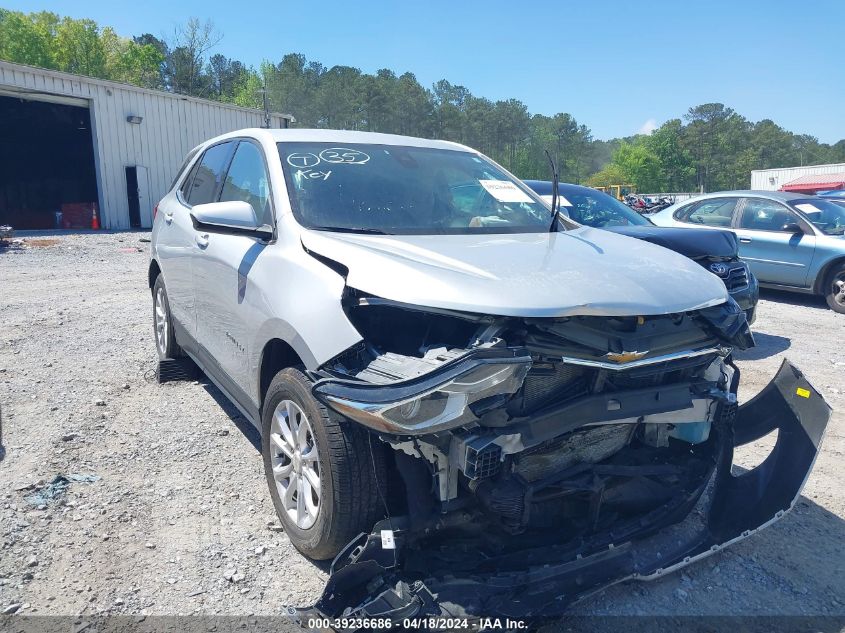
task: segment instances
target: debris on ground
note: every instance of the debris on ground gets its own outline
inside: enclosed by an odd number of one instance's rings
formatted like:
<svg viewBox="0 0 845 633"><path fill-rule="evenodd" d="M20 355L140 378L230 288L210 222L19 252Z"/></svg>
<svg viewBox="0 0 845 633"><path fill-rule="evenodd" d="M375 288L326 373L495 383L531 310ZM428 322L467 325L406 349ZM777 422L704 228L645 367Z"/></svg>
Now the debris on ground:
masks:
<svg viewBox="0 0 845 633"><path fill-rule="evenodd" d="M66 476L62 474L56 475L50 482L42 487L36 492L25 497L25 501L31 505L38 507L44 505L61 497L65 493L72 482L87 483L93 483L100 480L99 476L92 474L76 474L72 473Z"/></svg>

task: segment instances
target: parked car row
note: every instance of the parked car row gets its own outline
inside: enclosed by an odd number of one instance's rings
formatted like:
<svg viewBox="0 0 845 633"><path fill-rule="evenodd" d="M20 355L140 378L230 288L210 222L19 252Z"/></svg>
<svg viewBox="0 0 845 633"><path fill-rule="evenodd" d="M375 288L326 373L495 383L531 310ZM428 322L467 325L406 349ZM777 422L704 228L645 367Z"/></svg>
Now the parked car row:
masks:
<svg viewBox="0 0 845 633"><path fill-rule="evenodd" d="M754 191L729 191L704 195L672 206L648 217L653 223L660 226L730 230L739 238L739 256L746 262L762 286L824 296L831 309L845 314L845 206L833 198L782 192Z"/></svg>
<svg viewBox="0 0 845 633"><path fill-rule="evenodd" d="M539 194L476 150L448 142L360 132L261 129L238 131L209 140L193 150L155 214L149 271L155 338L161 368L185 361L196 364L262 434L261 452L271 500L292 544L311 559L335 558L324 596L313 608L295 611L299 618L381 619L396 628L407 618L547 617L559 615L578 597L625 578L651 579L707 556L773 522L792 507L815 460L831 410L798 369L786 362L760 396L738 407L739 376L731 352L755 345L745 313L728 289L753 313L754 278L737 258L734 233L662 229L641 222L589 189L564 186L561 213L554 215ZM756 468L732 474L733 450L775 431L778 439L771 455Z"/></svg>

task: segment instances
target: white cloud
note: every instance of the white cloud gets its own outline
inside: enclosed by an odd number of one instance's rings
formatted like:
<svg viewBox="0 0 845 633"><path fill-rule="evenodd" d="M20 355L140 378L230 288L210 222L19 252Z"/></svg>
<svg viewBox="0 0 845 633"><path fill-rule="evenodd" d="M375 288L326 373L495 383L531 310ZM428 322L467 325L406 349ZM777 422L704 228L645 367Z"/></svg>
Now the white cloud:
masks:
<svg viewBox="0 0 845 633"><path fill-rule="evenodd" d="M654 118L650 118L643 123L637 131L637 134L643 134L648 135L652 133L656 129L659 127L655 119Z"/></svg>

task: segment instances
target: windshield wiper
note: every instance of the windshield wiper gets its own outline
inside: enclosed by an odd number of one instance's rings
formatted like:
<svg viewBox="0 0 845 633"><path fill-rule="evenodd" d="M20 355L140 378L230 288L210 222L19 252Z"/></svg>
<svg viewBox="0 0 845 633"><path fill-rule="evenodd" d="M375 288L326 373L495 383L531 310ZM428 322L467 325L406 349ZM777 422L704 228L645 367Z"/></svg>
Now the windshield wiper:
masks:
<svg viewBox="0 0 845 633"><path fill-rule="evenodd" d="M552 184L551 221L547 232L555 232L558 227L558 199L559 177L556 165L548 150L544 150L549 162L552 170L553 180Z"/></svg>
<svg viewBox="0 0 845 633"><path fill-rule="evenodd" d="M330 232L353 233L383 235L393 235L390 233L380 229L365 227L349 227L327 226L310 226L309 229Z"/></svg>

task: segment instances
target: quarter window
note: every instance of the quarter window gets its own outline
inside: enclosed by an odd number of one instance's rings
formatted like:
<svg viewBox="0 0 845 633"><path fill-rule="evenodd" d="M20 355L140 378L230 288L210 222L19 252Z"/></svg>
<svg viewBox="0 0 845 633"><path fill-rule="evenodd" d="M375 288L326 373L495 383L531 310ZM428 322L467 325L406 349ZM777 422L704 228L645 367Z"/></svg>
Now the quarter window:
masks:
<svg viewBox="0 0 845 633"><path fill-rule="evenodd" d="M190 192L191 192L193 180L200 165L200 161L197 161L191 169L188 175L185 179L181 186L180 190L182 197L185 201L188 201Z"/></svg>
<svg viewBox="0 0 845 633"><path fill-rule="evenodd" d="M727 228L731 226L732 217L736 204L736 198L715 198L702 201L692 206L685 215L685 220L690 223L714 227L720 227Z"/></svg>
<svg viewBox="0 0 845 633"><path fill-rule="evenodd" d="M245 141L239 143L225 179L220 197L220 201L243 201L250 204L259 224L273 225L272 214L269 192L269 182L261 150L255 144Z"/></svg>
<svg viewBox="0 0 845 633"><path fill-rule="evenodd" d="M232 147L232 142L226 142L214 146L206 150L197 167L193 176L188 179L191 183L186 193L183 189L183 194L190 205L204 204L216 201L223 174L225 170Z"/></svg>
<svg viewBox="0 0 845 633"><path fill-rule="evenodd" d="M180 179L184 172L186 172L188 166L196 154L196 150L192 150L186 157L183 162L179 169L168 190L172 190ZM186 182L191 179L187 177ZM185 183L183 183L183 187L185 187Z"/></svg>
<svg viewBox="0 0 845 633"><path fill-rule="evenodd" d="M752 230L771 231L781 231L786 224L799 222L798 217L785 206L775 201L756 198L746 199L745 205L742 210L739 228Z"/></svg>

